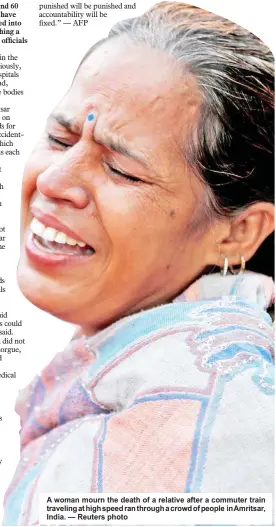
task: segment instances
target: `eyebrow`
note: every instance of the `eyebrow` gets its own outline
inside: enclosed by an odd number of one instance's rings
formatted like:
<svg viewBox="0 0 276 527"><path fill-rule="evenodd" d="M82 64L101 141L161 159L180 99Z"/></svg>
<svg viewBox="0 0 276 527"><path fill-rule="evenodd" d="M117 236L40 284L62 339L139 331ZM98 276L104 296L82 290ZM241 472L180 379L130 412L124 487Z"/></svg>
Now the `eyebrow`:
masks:
<svg viewBox="0 0 276 527"><path fill-rule="evenodd" d="M128 145L122 137L113 135L107 132L102 134L95 129L94 140L99 144L110 150L114 151L122 155L147 166L150 169L150 164L148 158L145 153L136 151Z"/></svg>
<svg viewBox="0 0 276 527"><path fill-rule="evenodd" d="M107 132L101 134L95 127L94 134L94 139L96 143L110 150L112 150L124 156L134 160L140 163L153 170L153 168L150 163L147 155L143 152L138 152L129 147L123 138L119 136L111 134ZM59 114L51 114L48 118L54 120L63 127L72 133L77 134L81 133L81 126L74 118L70 118L58 113Z"/></svg>
<svg viewBox="0 0 276 527"><path fill-rule="evenodd" d="M50 119L54 120L63 127L67 129L69 131L75 134L79 134L81 132L81 128L80 124L75 120L77 119L67 117L62 114L59 113L55 114L51 114L48 118L49 121Z"/></svg>

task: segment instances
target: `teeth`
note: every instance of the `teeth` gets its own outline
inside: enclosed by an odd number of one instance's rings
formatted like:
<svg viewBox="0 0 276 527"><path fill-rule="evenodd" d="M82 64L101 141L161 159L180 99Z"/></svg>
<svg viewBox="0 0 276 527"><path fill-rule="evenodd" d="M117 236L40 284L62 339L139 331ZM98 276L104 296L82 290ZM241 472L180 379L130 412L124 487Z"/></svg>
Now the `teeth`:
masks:
<svg viewBox="0 0 276 527"><path fill-rule="evenodd" d="M55 241L54 240L56 234L56 230L54 228L48 227L44 230L44 232L42 236L45 240L51 241Z"/></svg>
<svg viewBox="0 0 276 527"><path fill-rule="evenodd" d="M71 245L73 246L77 244L77 241L74 239L70 237L67 237L67 244Z"/></svg>
<svg viewBox="0 0 276 527"><path fill-rule="evenodd" d="M55 241L58 243L65 244L67 240L67 235L65 233L61 232L57 232L57 234L55 236Z"/></svg>
<svg viewBox="0 0 276 527"><path fill-rule="evenodd" d="M58 231L52 227L48 227L35 218L34 217L30 225L31 231L35 234L39 236L48 241L54 241L57 243L63 244L67 243L69 245L73 246L78 245L81 247L85 247L86 245L84 242L76 240L62 232L63 231Z"/></svg>
<svg viewBox="0 0 276 527"><path fill-rule="evenodd" d="M31 223L31 229L33 233L40 236L44 233L45 229L45 226L41 223L35 218L34 217Z"/></svg>

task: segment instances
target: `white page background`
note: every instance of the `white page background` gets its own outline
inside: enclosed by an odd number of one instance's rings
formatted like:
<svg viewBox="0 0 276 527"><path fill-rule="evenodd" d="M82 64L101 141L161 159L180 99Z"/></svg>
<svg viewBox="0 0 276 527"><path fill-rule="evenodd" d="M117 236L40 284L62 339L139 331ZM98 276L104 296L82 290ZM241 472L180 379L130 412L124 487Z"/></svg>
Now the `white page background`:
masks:
<svg viewBox="0 0 276 527"><path fill-rule="evenodd" d="M18 393L51 359L55 354L63 349L69 340L74 330L72 326L56 319L32 306L20 293L15 279L19 250L20 194L21 179L24 163L42 131L48 114L68 89L77 66L85 53L92 44L107 34L110 27L118 20L138 15L155 3L147 0L138 0L136 11L108 11L108 17L91 19L86 28L61 25L57 27L37 27L37 7L39 2L35 0L25 0L20 3L18 19L24 23L22 34L29 40L28 44L1 44L1 54L19 54L22 68L21 80L15 85L26 92L23 96L1 98L1 106L11 106L12 122L17 124L17 130L25 134L18 144L21 152L20 156L7 159L1 164L2 172L0 180L6 187L1 196L4 205L0 208L0 225L6 225L7 235L7 250L0 253L0 275L5 278L7 293L0 294L0 310L8 312L10 320L23 319L23 327L20 337L27 339L21 356L2 358L1 371L17 371L17 379L0 379L0 413L3 418L0 428L0 457L2 461L0 468L0 517L2 517L1 505L5 491L10 482L19 458L19 419L14 410L15 399ZM214 12L232 20L247 28L261 38L275 52L275 21L273 1L265 0L261 2L249 0L197 0L190 3Z"/></svg>

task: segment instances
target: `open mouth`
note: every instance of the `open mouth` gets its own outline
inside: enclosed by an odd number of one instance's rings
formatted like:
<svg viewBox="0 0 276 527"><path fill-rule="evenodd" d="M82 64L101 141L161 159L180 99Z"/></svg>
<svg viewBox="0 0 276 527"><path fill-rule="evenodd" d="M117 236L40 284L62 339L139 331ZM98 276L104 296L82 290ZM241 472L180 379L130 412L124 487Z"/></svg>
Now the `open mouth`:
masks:
<svg viewBox="0 0 276 527"><path fill-rule="evenodd" d="M33 241L36 246L46 252L54 254L73 256L90 256L95 253L94 248L86 244L85 242L74 239L63 232L47 226L35 218L33 218L30 228L33 234Z"/></svg>

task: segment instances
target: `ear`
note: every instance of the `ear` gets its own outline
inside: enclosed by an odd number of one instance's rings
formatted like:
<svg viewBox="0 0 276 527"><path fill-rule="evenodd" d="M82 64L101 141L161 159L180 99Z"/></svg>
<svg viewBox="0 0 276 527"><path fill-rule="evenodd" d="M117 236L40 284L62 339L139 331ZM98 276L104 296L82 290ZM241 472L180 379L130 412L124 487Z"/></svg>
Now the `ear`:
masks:
<svg viewBox="0 0 276 527"><path fill-rule="evenodd" d="M274 228L274 204L266 202L256 202L248 207L235 217L230 219L226 229L226 225L221 229L220 236L217 236L217 241L220 257L220 261L219 265L221 265L221 256L228 258L229 265L238 265L241 261L241 255L247 262L253 256L267 236L273 232Z"/></svg>

